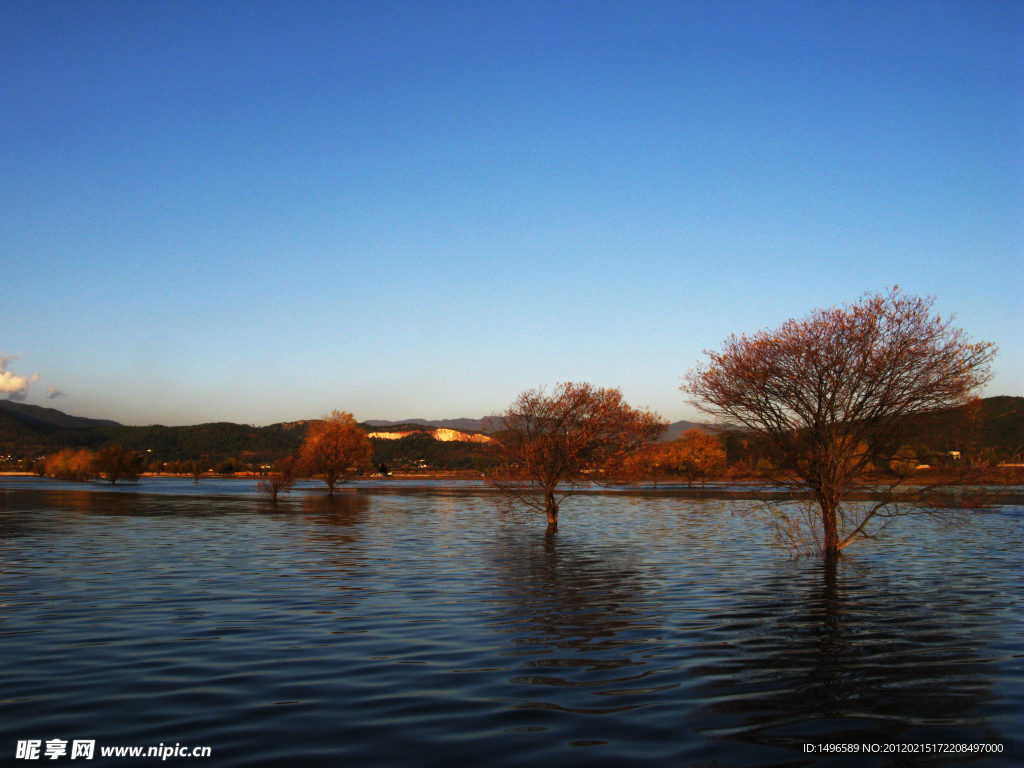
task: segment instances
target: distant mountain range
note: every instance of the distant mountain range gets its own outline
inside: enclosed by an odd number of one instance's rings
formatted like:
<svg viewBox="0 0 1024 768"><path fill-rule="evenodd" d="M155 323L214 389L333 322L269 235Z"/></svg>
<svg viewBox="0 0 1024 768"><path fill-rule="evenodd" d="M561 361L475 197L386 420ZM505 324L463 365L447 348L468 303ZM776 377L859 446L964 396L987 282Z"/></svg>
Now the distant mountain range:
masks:
<svg viewBox="0 0 1024 768"><path fill-rule="evenodd" d="M375 427L394 427L411 425L434 428L445 428L463 431L484 431L484 419L458 418L457 419L439 420L410 419L401 421L375 420L368 420L362 423Z"/></svg>
<svg viewBox="0 0 1024 768"><path fill-rule="evenodd" d="M121 427L120 423L112 420L96 419L70 415L56 409L21 403L8 400L0 400L0 411L6 411L23 423L36 428L65 429L82 429L96 427ZM368 426L390 428L405 426L416 426L434 429L442 428L474 432L488 431L488 419L456 418L439 420L409 419L399 421L379 420L369 420L362 422ZM665 437L666 441L676 439L685 431L696 428L701 429L702 425L689 421L678 421L670 425Z"/></svg>

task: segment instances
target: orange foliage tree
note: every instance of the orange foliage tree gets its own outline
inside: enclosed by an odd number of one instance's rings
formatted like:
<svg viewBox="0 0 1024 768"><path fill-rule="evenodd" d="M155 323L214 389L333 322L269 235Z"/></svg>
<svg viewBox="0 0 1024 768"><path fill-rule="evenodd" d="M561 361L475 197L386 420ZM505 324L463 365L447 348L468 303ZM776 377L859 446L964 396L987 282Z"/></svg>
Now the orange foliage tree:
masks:
<svg viewBox="0 0 1024 768"><path fill-rule="evenodd" d="M300 473L307 477L318 477L327 485L329 495L333 495L334 488L340 482L345 482L368 467L372 451L372 446L365 431L359 427L352 414L335 410L330 416L309 425L306 438L299 451Z"/></svg>
<svg viewBox="0 0 1024 768"><path fill-rule="evenodd" d="M42 473L65 480L88 481L96 475L95 462L95 454L87 448L76 449L68 448L45 458L42 463Z"/></svg>
<svg viewBox="0 0 1024 768"><path fill-rule="evenodd" d="M666 444L655 444L641 449L625 457L622 461L618 462L614 472L604 472L605 480L613 484L637 484L644 481L653 481L655 487L662 476L669 474L668 470L669 464Z"/></svg>
<svg viewBox="0 0 1024 768"><path fill-rule="evenodd" d="M906 296L897 288L886 294L866 295L857 303L815 311L801 320L789 320L776 330L726 339L722 352L706 352L711 361L688 371L681 389L690 395L693 404L722 423L757 433L773 449L774 483L809 490L818 514L808 516L812 545L829 559L858 539L867 537L871 521L900 511L896 482L882 495L862 482L866 471L896 450L910 421L918 414L965 407L991 377L990 364L996 351L991 343L974 343L948 319L932 314L934 299ZM843 499L855 490L875 491L877 501L864 505L843 505Z"/></svg>
<svg viewBox="0 0 1024 768"><path fill-rule="evenodd" d="M683 433L682 437L665 447L664 465L667 470L685 478L689 487L698 479L702 486L710 478L726 468L726 453L718 437L700 429L692 429Z"/></svg>
<svg viewBox="0 0 1024 768"><path fill-rule="evenodd" d="M581 483L610 471L630 455L656 442L667 428L667 423L655 414L631 407L623 401L620 389L597 388L589 384L559 383L549 395L541 388L524 391L504 414L493 417L494 437L503 457L503 466L490 480L512 504L518 503L545 512L550 529L557 527L560 502Z"/></svg>
<svg viewBox="0 0 1024 768"><path fill-rule="evenodd" d="M726 453L718 437L698 428L686 431L681 438L671 442L651 445L627 456L611 471L603 474L614 483L636 483L648 480L653 481L656 486L659 479L667 477L684 477L690 487L697 480L703 484L726 468Z"/></svg>

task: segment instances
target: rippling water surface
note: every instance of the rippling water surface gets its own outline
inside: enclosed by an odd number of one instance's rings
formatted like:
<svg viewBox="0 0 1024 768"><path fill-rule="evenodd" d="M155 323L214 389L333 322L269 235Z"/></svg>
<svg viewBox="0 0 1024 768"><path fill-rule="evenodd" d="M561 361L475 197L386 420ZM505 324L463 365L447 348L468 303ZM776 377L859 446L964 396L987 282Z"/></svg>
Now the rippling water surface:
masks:
<svg viewBox="0 0 1024 768"><path fill-rule="evenodd" d="M788 765L836 764L836 758L803 753L805 742L1002 742L1006 753L976 757L858 755L856 765L1019 764L1024 723L1024 616L1022 612L1024 508L1008 505L952 530L932 521L901 520L882 540L854 545L831 574L817 561L786 559L756 522L738 514L745 501L649 496L587 496L565 502L560 531L548 536L541 519L504 519L487 494L446 492L298 494L273 508L240 484L219 495L113 493L57 487L38 481L0 482L0 751L13 758L17 739L95 739L98 745L210 745L209 765Z"/></svg>

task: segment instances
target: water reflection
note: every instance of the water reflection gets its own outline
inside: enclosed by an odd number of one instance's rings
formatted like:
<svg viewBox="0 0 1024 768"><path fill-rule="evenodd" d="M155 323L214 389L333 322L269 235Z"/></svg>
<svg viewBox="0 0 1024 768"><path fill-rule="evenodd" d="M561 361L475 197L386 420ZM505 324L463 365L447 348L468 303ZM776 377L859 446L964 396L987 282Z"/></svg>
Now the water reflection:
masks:
<svg viewBox="0 0 1024 768"><path fill-rule="evenodd" d="M722 643L709 645L709 658L691 671L702 680L703 698L713 700L693 713L699 730L706 736L731 739L753 745L798 748L805 742L977 741L995 741L999 734L987 731L979 711L992 697L991 685L979 671L986 639L981 624L965 631L936 614L935 592L916 594L900 588L866 564L844 561L837 563L810 563L804 568L797 591L780 579L774 586L777 597L752 599L742 607L742 618L757 621L748 631L734 632L728 627L737 617L736 608L709 618L722 623Z"/></svg>
<svg viewBox="0 0 1024 768"><path fill-rule="evenodd" d="M238 496L184 496L139 494L122 491L100 491L84 488L79 489L17 489L0 494L0 510L17 513L23 518L54 511L85 513L92 515L127 516L133 517L174 515L187 517L191 516L253 511L257 504L257 499Z"/></svg>
<svg viewBox="0 0 1024 768"><path fill-rule="evenodd" d="M651 498L581 499L558 534L500 521L484 496L421 494L291 494L275 507L257 496L164 496L72 490L0 493L0 626L5 664L0 736L92 738L107 744L185 742L213 745L220 765L521 765L544 760L563 766L807 764L801 743L917 736L919 741L992 741L987 726L1009 735L1021 731L1021 570L1022 516L981 518L950 549L947 534L916 530L892 549L874 541L830 573L811 563L787 562L765 547L765 533L730 513L735 503Z"/></svg>

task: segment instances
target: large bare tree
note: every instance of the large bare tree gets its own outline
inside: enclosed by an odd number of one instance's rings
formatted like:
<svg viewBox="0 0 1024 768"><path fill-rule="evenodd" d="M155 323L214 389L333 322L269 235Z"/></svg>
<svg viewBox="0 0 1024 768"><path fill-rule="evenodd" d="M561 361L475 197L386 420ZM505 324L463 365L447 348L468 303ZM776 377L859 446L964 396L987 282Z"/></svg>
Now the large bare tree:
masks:
<svg viewBox="0 0 1024 768"><path fill-rule="evenodd" d="M524 391L504 414L493 417L494 436L503 457L503 468L492 477L492 482L511 501L542 511L546 514L550 529L557 527L560 502L582 482L594 479L630 454L656 442L667 428L667 423L655 414L630 407L623 399L620 389L597 388L589 384L562 383L549 394L541 388Z"/></svg>
<svg viewBox="0 0 1024 768"><path fill-rule="evenodd" d="M896 451L911 421L922 414L964 407L990 378L990 364L996 351L992 343L974 343L948 319L933 314L934 299L908 296L895 289L885 294L867 295L854 304L815 311L803 319L786 321L779 329L726 339L721 352L705 352L711 361L688 371L681 389L692 397L691 402L724 425L749 430L762 437L772 451L774 471L769 478L779 484L809 490L816 510L809 518L815 544L827 558L869 534L869 524L899 511L899 502L909 495L896 491L904 477L897 477L886 490L864 484L865 473ZM874 502L847 506L841 502L856 490L871 490Z"/></svg>
<svg viewBox="0 0 1024 768"><path fill-rule="evenodd" d="M305 440L299 451L300 472L308 477L319 477L327 485L329 495L333 495L334 488L340 482L344 482L367 467L372 453L372 447L366 432L359 427L351 413L335 411L322 420L310 423Z"/></svg>

